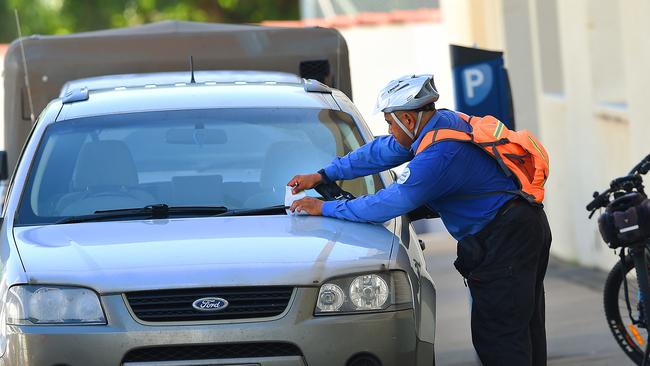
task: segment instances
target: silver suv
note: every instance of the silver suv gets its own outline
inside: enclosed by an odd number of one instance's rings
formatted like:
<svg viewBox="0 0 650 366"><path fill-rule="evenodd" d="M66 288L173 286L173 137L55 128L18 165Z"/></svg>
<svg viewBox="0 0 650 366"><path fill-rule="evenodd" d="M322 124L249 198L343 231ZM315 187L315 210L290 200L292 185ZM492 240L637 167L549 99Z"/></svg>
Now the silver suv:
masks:
<svg viewBox="0 0 650 366"><path fill-rule="evenodd" d="M61 98L52 101L38 119L7 190L3 211L0 293L3 297L0 330L0 365L322 365L434 365L435 289L425 265L421 247L406 216L378 224L359 224L330 218L287 215L283 204L286 184L294 174L317 170L373 138L352 102L340 91L287 74L254 72L244 73L205 72L192 84L185 72L79 80L67 85ZM374 193L393 181L388 173L346 181L340 187L357 196Z"/></svg>

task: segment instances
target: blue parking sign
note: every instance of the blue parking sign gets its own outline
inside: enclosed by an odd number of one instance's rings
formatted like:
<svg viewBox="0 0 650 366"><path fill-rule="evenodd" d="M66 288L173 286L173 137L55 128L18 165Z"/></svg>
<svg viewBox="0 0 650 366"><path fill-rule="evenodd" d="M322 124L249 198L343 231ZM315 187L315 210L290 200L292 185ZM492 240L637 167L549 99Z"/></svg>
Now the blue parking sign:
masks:
<svg viewBox="0 0 650 366"><path fill-rule="evenodd" d="M504 68L503 53L473 48L451 45L452 68L455 92L456 109L467 114L479 116L492 115L498 118L510 129L514 129L514 115L510 87L506 69Z"/></svg>

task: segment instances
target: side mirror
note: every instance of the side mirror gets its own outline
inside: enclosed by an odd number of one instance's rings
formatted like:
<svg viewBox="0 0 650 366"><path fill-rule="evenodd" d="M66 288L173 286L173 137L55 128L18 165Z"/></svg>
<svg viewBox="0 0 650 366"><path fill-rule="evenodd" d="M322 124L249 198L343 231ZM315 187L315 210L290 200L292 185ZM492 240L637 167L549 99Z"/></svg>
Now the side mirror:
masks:
<svg viewBox="0 0 650 366"><path fill-rule="evenodd" d="M429 219L438 218L441 216L437 212L425 205L423 205L408 213L407 216L411 222L417 221L423 219Z"/></svg>
<svg viewBox="0 0 650 366"><path fill-rule="evenodd" d="M321 183L313 188L326 200L354 199L355 196L339 187L335 182L329 182L325 183Z"/></svg>
<svg viewBox="0 0 650 366"><path fill-rule="evenodd" d="M8 165L7 158L7 152L5 151L0 151L0 181L9 179Z"/></svg>

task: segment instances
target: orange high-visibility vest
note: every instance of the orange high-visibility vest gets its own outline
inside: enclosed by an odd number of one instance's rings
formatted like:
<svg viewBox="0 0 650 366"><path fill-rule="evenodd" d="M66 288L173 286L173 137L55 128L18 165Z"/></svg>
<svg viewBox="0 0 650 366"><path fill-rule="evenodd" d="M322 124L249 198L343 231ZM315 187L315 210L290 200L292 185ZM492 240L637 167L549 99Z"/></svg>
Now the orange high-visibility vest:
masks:
<svg viewBox="0 0 650 366"><path fill-rule="evenodd" d="M479 147L495 159L508 177L514 178L519 191L513 192L522 196L532 203L541 204L544 197L544 186L549 174L549 160L547 152L540 142L528 130L514 131L509 129L495 117L489 115L482 117L470 116L456 111L458 116L471 126L472 132L468 133L463 131L445 128L432 130L425 134L415 154L418 154L428 147L442 141L453 141L470 142Z"/></svg>

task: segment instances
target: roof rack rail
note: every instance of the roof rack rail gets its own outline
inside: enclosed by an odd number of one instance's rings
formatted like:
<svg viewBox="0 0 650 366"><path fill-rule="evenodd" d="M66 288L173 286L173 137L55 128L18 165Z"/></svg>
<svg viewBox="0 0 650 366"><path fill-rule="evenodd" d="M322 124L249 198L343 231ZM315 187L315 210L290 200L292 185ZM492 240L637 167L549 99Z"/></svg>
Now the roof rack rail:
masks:
<svg viewBox="0 0 650 366"><path fill-rule="evenodd" d="M307 93L308 92L327 93L330 94L332 93L332 89L328 86L316 80L312 79L303 79L304 89Z"/></svg>
<svg viewBox="0 0 650 366"><path fill-rule="evenodd" d="M64 95L62 99L62 103L64 104L68 104L77 102L81 101L85 101L89 99L89 90L86 88L83 88L79 89L75 89L71 90Z"/></svg>

